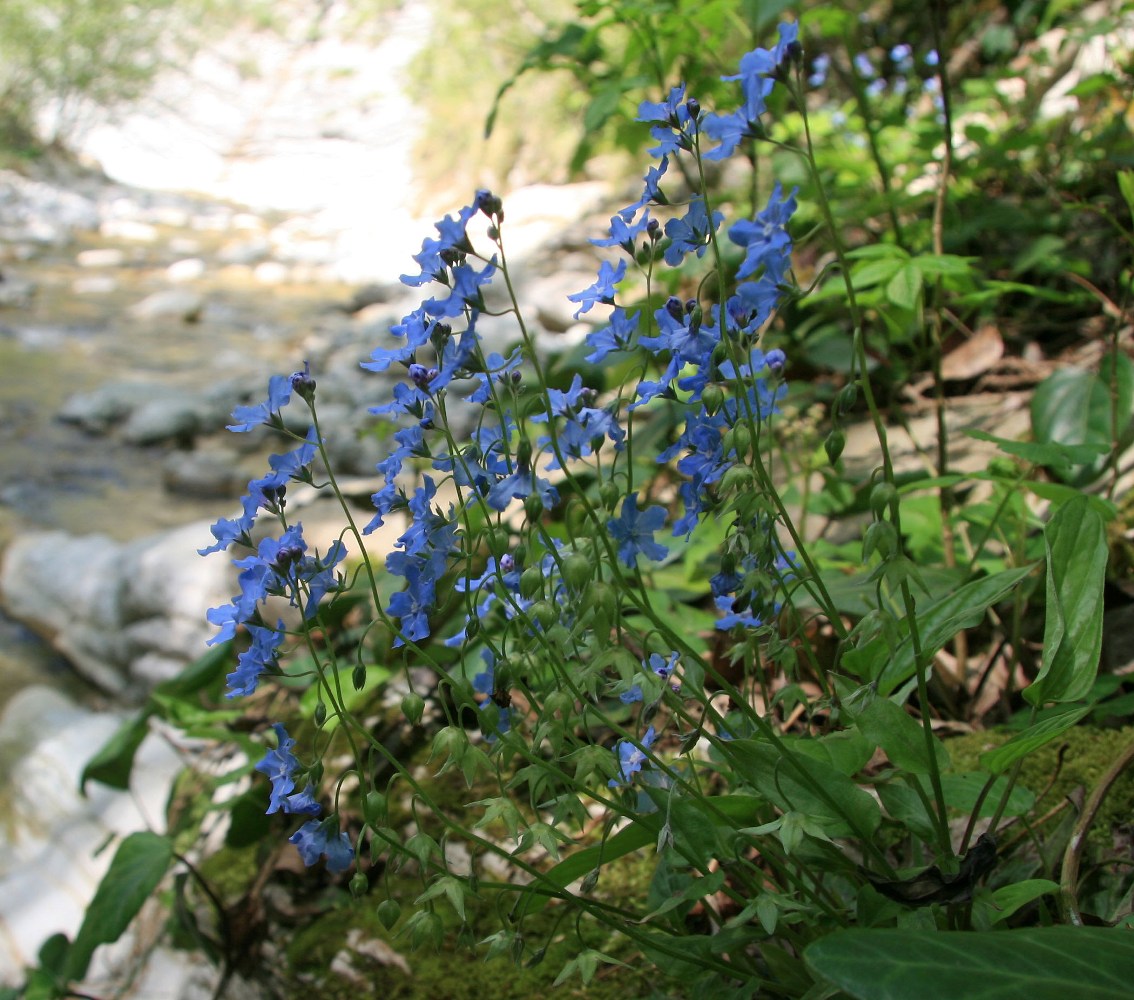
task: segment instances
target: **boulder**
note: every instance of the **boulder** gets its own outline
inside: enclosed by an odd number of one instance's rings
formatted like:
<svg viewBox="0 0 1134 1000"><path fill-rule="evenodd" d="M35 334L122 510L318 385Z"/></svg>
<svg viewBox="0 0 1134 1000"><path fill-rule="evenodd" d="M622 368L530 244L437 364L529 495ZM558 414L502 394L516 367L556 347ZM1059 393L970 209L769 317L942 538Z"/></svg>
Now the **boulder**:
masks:
<svg viewBox="0 0 1134 1000"><path fill-rule="evenodd" d="M163 319L178 318L185 322L198 322L205 304L204 298L196 292L183 288L175 288L156 292L129 308L128 313L133 319L145 321Z"/></svg>
<svg viewBox="0 0 1134 1000"><path fill-rule="evenodd" d="M201 558L195 550L211 543L210 522L202 521L125 544L102 535L77 537L61 532L31 533L15 539L6 550L0 569L0 598L10 616L32 629L72 663L78 672L104 690L127 699L139 698L154 684L203 654L214 630L204 618L209 608L227 603L235 592L234 569L223 553Z"/></svg>

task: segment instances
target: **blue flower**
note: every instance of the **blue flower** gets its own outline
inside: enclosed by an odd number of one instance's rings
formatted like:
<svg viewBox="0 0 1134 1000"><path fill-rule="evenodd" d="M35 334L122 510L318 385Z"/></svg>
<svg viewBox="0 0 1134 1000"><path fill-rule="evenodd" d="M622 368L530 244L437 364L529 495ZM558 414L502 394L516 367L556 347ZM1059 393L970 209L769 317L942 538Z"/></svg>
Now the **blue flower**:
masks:
<svg viewBox="0 0 1134 1000"><path fill-rule="evenodd" d="M728 231L729 240L746 249L745 259L737 273L737 278L746 278L762 268L769 281L777 284L782 282L789 262L792 241L786 230L786 225L796 208L795 196L799 189L795 187L787 197L783 197L781 184L777 181L766 208L758 214L754 220L741 220L731 226Z"/></svg>
<svg viewBox="0 0 1134 1000"><path fill-rule="evenodd" d="M296 741L288 735L285 726L277 722L273 726L278 742L276 749L269 750L261 760L255 765L255 769L268 776L272 784L269 808L266 814L272 814L284 808L286 799L295 790L294 773L300 769L299 760L291 753Z"/></svg>
<svg viewBox="0 0 1134 1000"><path fill-rule="evenodd" d="M679 362L668 377L672 379L685 363L702 364L711 353L719 341L719 331L715 325L705 325L703 316L691 300L692 308L685 308L677 297L672 297L654 313L658 328L658 335L639 338L639 344L656 355L666 351L671 352L674 361Z"/></svg>
<svg viewBox="0 0 1134 1000"><path fill-rule="evenodd" d="M482 372L475 372L472 376L478 383L478 388L466 398L470 403L487 404L492 400L491 386L493 381L502 383L511 378L519 379L518 370L523 361L522 347L517 346L506 360L497 352L491 352L485 360L486 370Z"/></svg>
<svg viewBox="0 0 1134 1000"><path fill-rule="evenodd" d="M247 627L252 637L252 643L238 658L237 669L226 676L228 690L225 696L229 698L250 695L255 692L260 675L266 670L276 670L278 649L283 640L283 621L275 629L249 623Z"/></svg>
<svg viewBox="0 0 1134 1000"><path fill-rule="evenodd" d="M288 839L295 844L305 865L309 867L317 863L321 856L326 856L328 872L341 873L350 868L354 859L353 847L347 834L338 832L337 820L333 817L323 821L310 820Z"/></svg>
<svg viewBox="0 0 1134 1000"><path fill-rule="evenodd" d="M414 276L402 275L401 280L406 285L417 287L442 278L447 267L462 257L471 249L466 232L467 223L478 210L475 205L462 208L456 218L446 215L436 226L441 239L424 239L420 253L412 256L419 265L420 273Z"/></svg>
<svg viewBox="0 0 1134 1000"><path fill-rule="evenodd" d="M531 468L519 468L513 473L502 478L491 487L485 497L487 505L493 510L504 511L509 505L512 499L525 499L534 492L540 497L545 508L552 508L558 503L559 495L555 487L546 479L536 476Z"/></svg>
<svg viewBox="0 0 1134 1000"><path fill-rule="evenodd" d="M275 375L269 379L268 397L265 402L252 406L239 406L235 408L232 417L234 423L227 425L227 430L240 433L249 432L258 426L278 420L280 411L290 400L292 392L292 383L291 376Z"/></svg>
<svg viewBox="0 0 1134 1000"><path fill-rule="evenodd" d="M669 162L668 156L662 156L657 166L648 169L644 179L645 185L642 195L636 202L619 211L619 215L628 220L641 208L650 204L667 204L667 200L660 190L660 181L667 171Z"/></svg>
<svg viewBox="0 0 1134 1000"><path fill-rule="evenodd" d="M640 771L648 759L644 749L649 749L654 743L656 736L654 727L650 726L640 741L642 749L627 740L620 740L616 747L619 769L619 778L611 779L608 783L610 788L616 788L630 785L634 775Z"/></svg>
<svg viewBox="0 0 1134 1000"><path fill-rule="evenodd" d="M665 251L664 258L668 265L675 267L682 262L686 253L695 252L698 258L703 256L708 245L711 231L715 231L723 219L723 213L714 211L710 220L704 198L698 196L690 204L684 217L672 219L666 223L665 233L672 241Z"/></svg>
<svg viewBox="0 0 1134 1000"><path fill-rule="evenodd" d="M636 240L646 231L650 221L649 211L643 213L640 219L631 225L632 212L629 216L619 213L610 219L610 237L603 239L592 239L588 241L597 247L604 247L620 246L633 256L636 249Z"/></svg>
<svg viewBox="0 0 1134 1000"><path fill-rule="evenodd" d="M580 303L580 307L573 316L577 319L597 303L613 303L615 292L614 286L620 282L626 274L627 264L626 260L621 260L616 268L612 267L608 261L601 262L596 282L583 291L566 296L569 301Z"/></svg>
<svg viewBox="0 0 1134 1000"><path fill-rule="evenodd" d="M479 271L468 265L461 265L453 268L450 294L445 299L431 298L422 305L428 315L439 319L459 316L468 308L483 309L483 298L481 287L490 282L496 269L495 258Z"/></svg>
<svg viewBox="0 0 1134 1000"><path fill-rule="evenodd" d="M399 618L400 635L395 639L394 646L404 645L405 638L415 642L425 639L430 634L429 614L435 604L435 581L428 573L424 573L421 563L409 562L402 574L407 580L406 589L391 595L388 604L389 615ZM401 553L393 553L387 558L388 568L391 560Z"/></svg>
<svg viewBox="0 0 1134 1000"><path fill-rule="evenodd" d="M220 518L210 529L216 542L212 546L201 548L196 551L202 556L226 549L235 542L251 545L250 533L260 506L260 500L250 493L243 497L242 502L243 511L241 517L234 519Z"/></svg>
<svg viewBox="0 0 1134 1000"><path fill-rule="evenodd" d="M319 803L315 800L313 787L309 782L302 791L291 794L286 799L283 806L283 811L290 814L309 815L319 815L322 809Z"/></svg>
<svg viewBox="0 0 1134 1000"><path fill-rule="evenodd" d="M631 340L638 327L640 312L635 312L632 316L628 316L624 309L616 306L611 313L609 325L599 330L588 333L586 337L586 344L594 350L585 357L587 361L594 364L601 362L607 355L615 351L628 350Z"/></svg>
<svg viewBox="0 0 1134 1000"><path fill-rule="evenodd" d="M391 326L390 331L391 335L405 339L404 345L391 349L377 348L373 350L369 361L360 363L363 369L378 372L384 372L394 363L406 363L414 357L417 350L427 344L438 325L437 321L429 318L421 307L404 317L401 323Z"/></svg>
<svg viewBox="0 0 1134 1000"><path fill-rule="evenodd" d="M637 505L638 492L632 492L624 499L620 517L611 519L606 526L619 544L618 553L621 560L630 568L635 568L639 554L654 560L662 560L667 554L669 549L653 540L654 533L663 527L666 515L664 508L656 505L640 511Z"/></svg>

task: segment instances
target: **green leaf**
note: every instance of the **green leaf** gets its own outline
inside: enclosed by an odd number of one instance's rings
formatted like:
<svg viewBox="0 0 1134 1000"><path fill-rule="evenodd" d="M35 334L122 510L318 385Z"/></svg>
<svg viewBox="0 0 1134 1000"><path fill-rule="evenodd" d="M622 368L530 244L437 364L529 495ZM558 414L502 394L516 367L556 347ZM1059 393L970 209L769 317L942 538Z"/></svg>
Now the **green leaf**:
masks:
<svg viewBox="0 0 1134 1000"><path fill-rule="evenodd" d="M722 752L733 764L738 774L764 797L785 812L798 812L820 822L831 836L849 836L868 837L878 828L882 815L876 800L830 764L794 750L785 740L778 748L761 740L734 740L723 744Z"/></svg>
<svg viewBox="0 0 1134 1000"><path fill-rule="evenodd" d="M887 299L896 307L911 311L916 309L920 297L923 281L922 274L916 263L910 262L903 265L893 276L888 283L886 289Z"/></svg>
<svg viewBox="0 0 1134 1000"><path fill-rule="evenodd" d="M1038 386L1033 396L1031 410L1033 434L1040 443L1053 442L1069 445L1093 444L1109 450L1112 439L1112 411L1110 394L1106 383L1096 375L1079 369L1067 368L1056 372ZM1064 480L1077 482L1092 478L1098 467L1097 462L1095 466L1065 465L1052 466L1052 470Z"/></svg>
<svg viewBox="0 0 1134 1000"><path fill-rule="evenodd" d="M67 979L72 982L85 976L93 952L99 945L117 941L168 870L173 854L172 842L166 837L148 832L139 832L130 835L121 843L89 906L69 954L67 964Z"/></svg>
<svg viewBox="0 0 1134 1000"><path fill-rule="evenodd" d="M892 763L897 767L915 774L928 774L935 768L939 773L949 767L949 757L939 739L933 738L933 756L932 761L926 742L924 730L906 711L888 699L879 698L867 707L856 719L856 723L866 737L884 750Z"/></svg>
<svg viewBox="0 0 1134 1000"><path fill-rule="evenodd" d="M963 629L975 627L982 620L987 609L1005 599L1020 582L1032 572L1033 566L1025 566L998 573L967 583L926 609L916 611L923 655L928 658ZM908 636L908 622L903 620L902 624L907 634L878 678L878 692L887 697L895 688L913 675L915 670L915 660L913 646Z"/></svg>
<svg viewBox="0 0 1134 1000"><path fill-rule="evenodd" d="M1002 887L991 894L991 901L995 911L991 922L997 923L1007 919L1022 907L1045 895L1057 895L1060 891L1058 883L1044 879L1031 879Z"/></svg>
<svg viewBox="0 0 1134 1000"><path fill-rule="evenodd" d="M1022 693L1027 701L1037 706L1052 702L1070 702L1084 699L1091 690L1098 668L1101 649L1103 608L1102 596L1108 553L1104 520L1091 506L1084 495L1063 504L1047 525L1044 533L1048 559L1043 665L1035 681Z"/></svg>
<svg viewBox="0 0 1134 1000"><path fill-rule="evenodd" d="M80 777L80 790L85 796L87 782L93 780L115 789L128 790L135 754L149 731L148 719L153 712L148 709L122 724L110 738L85 765Z"/></svg>
<svg viewBox="0 0 1134 1000"><path fill-rule="evenodd" d="M1129 995L1134 975L1134 935L1110 929L1059 926L994 933L856 929L834 932L804 949L807 967L858 1000L1003 1000L1025 997L1029 1000L1110 1000Z"/></svg>
<svg viewBox="0 0 1134 1000"><path fill-rule="evenodd" d="M1001 746L981 755L981 765L994 774L1001 774L1016 761L1058 736L1076 724L1091 711L1093 705L1072 706L1051 715L1023 731Z"/></svg>
<svg viewBox="0 0 1134 1000"><path fill-rule="evenodd" d="M1064 465L1087 465L1108 452L1108 445L1100 442L1077 444L1065 444L1058 442L1026 442L1004 439L980 430L969 429L964 431L966 435L975 439L995 443L1005 453L1021 458L1034 465L1053 467Z"/></svg>
<svg viewBox="0 0 1134 1000"><path fill-rule="evenodd" d="M1116 355L1105 355L1100 363L1099 378L1113 395L1114 401L1113 411L1117 421L1117 426L1111 425L1112 435L1119 438L1124 434L1134 412L1134 364L1126 354L1120 353Z"/></svg>
<svg viewBox="0 0 1134 1000"><path fill-rule="evenodd" d="M1120 191L1133 220L1134 218L1134 171L1130 170L1125 170L1117 172L1117 177Z"/></svg>

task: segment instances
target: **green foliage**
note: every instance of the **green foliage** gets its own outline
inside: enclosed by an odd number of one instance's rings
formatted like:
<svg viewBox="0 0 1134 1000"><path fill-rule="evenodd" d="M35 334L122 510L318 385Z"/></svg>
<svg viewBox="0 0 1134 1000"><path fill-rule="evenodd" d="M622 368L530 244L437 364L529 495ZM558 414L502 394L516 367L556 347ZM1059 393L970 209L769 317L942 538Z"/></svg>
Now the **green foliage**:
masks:
<svg viewBox="0 0 1134 1000"><path fill-rule="evenodd" d="M996 934L960 933L932 935L910 930L850 930L837 932L809 946L805 953L808 966L856 1000L947 1000L962 996L974 1000L1026 996L1042 1000L1062 1000L1069 995L1090 1000L1111 1000L1126 993L1134 971L1134 940L1120 931L1075 927L1051 927Z"/></svg>
<svg viewBox="0 0 1134 1000"><path fill-rule="evenodd" d="M519 321L515 372L475 347L454 378L475 380L484 399L476 441L448 417L452 397L423 360L451 358L453 329L436 327L402 383L407 414L445 453L418 444L401 458L391 512L413 515L387 575L351 520L360 561L299 634L285 630L246 707L220 698L220 678L247 639L224 645L151 701L92 761L83 777L125 788L138 742L154 714L198 737L236 741L248 759L200 785L171 828L187 837L214 811L231 821L223 851L175 882L184 927L231 968L233 915L261 914L263 884L288 885L327 922L300 932L286 976L338 955L347 927L397 939L423 955L467 945L517 967L516 983L548 961L547 982L597 984L652 962L689 994L745 997L1041 995L1042 982L1113 990L1112 968L1129 960L1121 933L1045 926L1083 908L1110 924L1128 918L1131 876L1101 859L1078 884L1058 869L1089 843L1064 794L1049 799L1058 746L1073 743L1087 717L1130 715L1128 680L1099 675L1104 586L1115 577L1114 537L1129 532L1129 511L1116 502L1130 430L1134 378L1117 321L1098 367L1055 371L1034 392L1031 440L1015 440L979 416L967 430L981 461L955 464L949 396L984 374L945 375L950 341L987 323L1005 331L1005 349L1074 350L1073 339L1042 324L1075 323L1131 286L1128 258L1091 255L1111 228L1134 246L1124 214L1130 185L1095 148L1069 156L1061 139L1073 124L1123 163L1131 138L1098 101L1128 81L1119 67L1080 81L1074 109L1013 108L1012 74L1047 93L1060 69L1030 35L1057 26L1073 54L1102 29L1079 2L1010 4L997 18L973 18L971 6L893 2L867 20L856 5L805 13L803 64L788 49L777 69L768 116L726 168L704 159L697 109L657 127L682 150L651 210L662 224L623 246L630 277L596 300L641 309L647 333L597 365L576 352L547 363ZM518 79L569 71L578 159L642 139L634 108L683 76L704 110L733 91L719 77L788 4L587 2L512 25L493 0L492 38L516 47ZM762 214L771 180L800 185L797 251L775 280L780 312L758 330L737 323L696 358L655 346L671 320L694 343L721 302L735 307L741 253L711 227L682 263L670 261L690 196L789 240L785 227ZM298 817L265 813L267 792L253 771L269 720L294 719L279 784L309 785L351 844L354 872L293 877L282 842ZM481 293L454 291L456 268L494 261L519 318L505 254L505 215L490 198L441 259L461 323L474 324ZM435 529L445 538L425 612L410 603L397 563ZM510 478L549 472L555 481L498 505L483 441L498 431ZM478 9L451 17L447 65L429 64L433 84L468 71ZM566 425L594 402L593 420L620 419L617 448L599 431L567 459ZM954 755L950 733L1010 718L1013 732ZM929 410L940 441L918 440L904 403ZM906 423L919 468L902 467L890 433ZM653 534L691 502L702 506L662 547ZM494 125L515 117L518 86L500 90ZM58 942L40 957L43 976L69 961ZM1092 773L1092 812L1118 777ZM214 929L192 913L198 890L217 911ZM826 80L803 89L818 54L831 58ZM406 485L427 474L458 499ZM251 776L256 783L233 797L223 787ZM300 577L283 596L304 607ZM666 389L636 406L656 377ZM943 157L943 117L956 138ZM315 385L299 394L314 416ZM1079 974L1082 953L1098 978Z"/></svg>
<svg viewBox="0 0 1134 1000"><path fill-rule="evenodd" d="M58 982L62 984L83 979L96 946L117 941L164 877L172 860L172 846L167 838L146 831L130 835L122 841L86 912L83 923L69 949L57 951L54 957L62 960Z"/></svg>

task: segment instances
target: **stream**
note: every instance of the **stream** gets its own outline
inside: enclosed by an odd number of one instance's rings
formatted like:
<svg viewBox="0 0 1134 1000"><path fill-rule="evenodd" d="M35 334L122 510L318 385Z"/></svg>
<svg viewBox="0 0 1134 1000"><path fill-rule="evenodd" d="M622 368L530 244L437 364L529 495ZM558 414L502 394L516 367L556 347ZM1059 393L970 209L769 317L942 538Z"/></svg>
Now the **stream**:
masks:
<svg viewBox="0 0 1134 1000"><path fill-rule="evenodd" d="M232 595L233 571L223 555L202 561L194 550L210 542L209 523L236 514L248 479L263 474L266 454L287 448L269 435L225 433L233 405L263 400L269 375L317 363L321 417L336 433L333 460L363 497L383 452L380 438L357 439L369 405L389 390L359 366L391 325L420 302L420 292L398 283L437 215L422 219L413 200L413 145L420 123L399 85L399 71L428 37L429 11L420 0L393 10L380 46L354 42L335 28L343 3L325 4L319 40L300 22L287 34L231 38L199 58L190 72L161 83L151 102L77 137L84 166L41 164L30 176L0 169L0 417L6 430L0 486L0 815L0 985L16 984L50 933L75 933L112 852L93 853L95 845L143 828L161 829L170 782L192 752L168 732L151 732L139 751L131 794L96 786L88 799L76 792L81 768L152 686L204 651L205 611ZM593 282L595 256L585 241L606 223L607 185L591 183L506 192L514 276L544 336L560 336L575 325L566 295ZM125 996L189 997L205 965L167 949ZM92 975L109 989L139 967L130 948L100 950ZM252 54L260 61L259 74L236 71ZM469 192L458 192L440 215L468 201Z"/></svg>

